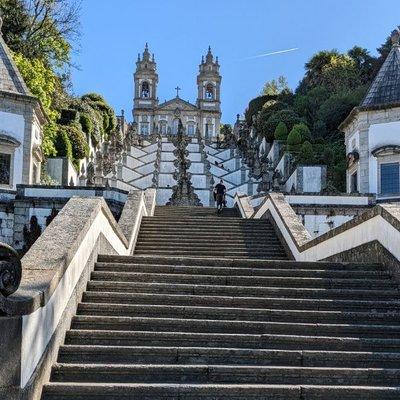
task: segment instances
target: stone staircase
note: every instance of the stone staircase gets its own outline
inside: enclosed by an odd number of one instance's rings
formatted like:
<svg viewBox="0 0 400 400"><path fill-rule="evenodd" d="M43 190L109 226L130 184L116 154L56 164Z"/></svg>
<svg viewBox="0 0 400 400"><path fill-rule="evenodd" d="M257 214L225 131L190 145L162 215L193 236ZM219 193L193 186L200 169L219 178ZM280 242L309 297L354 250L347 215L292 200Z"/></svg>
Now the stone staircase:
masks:
<svg viewBox="0 0 400 400"><path fill-rule="evenodd" d="M224 209L222 215L217 215L216 209L203 207L194 208L182 207L166 207L156 207L154 217L145 217L142 223L136 247L136 254L143 254L165 256L182 255L180 256L253 258L286 259L284 250L275 233L271 224L266 220L249 220L241 219L235 209Z"/></svg>
<svg viewBox="0 0 400 400"><path fill-rule="evenodd" d="M57 363L53 367L50 383L44 386L42 400L98 400L102 399L179 400L239 400L389 400L400 399L400 306L398 288L385 268L377 264L313 263L288 261L270 224L266 221L240 221L234 210L226 210L220 218L210 209L161 207L156 209L155 217L144 219L138 240L136 254L130 257L116 256L100 256L59 354ZM249 259L253 251L264 259Z"/></svg>

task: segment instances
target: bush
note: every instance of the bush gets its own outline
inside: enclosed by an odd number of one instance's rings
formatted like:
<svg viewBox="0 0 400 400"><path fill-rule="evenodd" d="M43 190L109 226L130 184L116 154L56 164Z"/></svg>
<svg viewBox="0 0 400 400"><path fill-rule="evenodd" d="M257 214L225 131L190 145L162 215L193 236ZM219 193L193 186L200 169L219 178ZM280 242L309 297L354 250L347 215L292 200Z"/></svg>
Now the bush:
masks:
<svg viewBox="0 0 400 400"><path fill-rule="evenodd" d="M57 156L63 157L67 157L72 160L73 159L72 150L72 145L67 132L63 127L59 127L59 129L56 136L54 144L57 152Z"/></svg>
<svg viewBox="0 0 400 400"><path fill-rule="evenodd" d="M303 141L306 140L311 140L311 134L310 130L306 124L304 123L294 124L293 129L297 130L301 136Z"/></svg>
<svg viewBox="0 0 400 400"><path fill-rule="evenodd" d="M83 132L84 132L90 135L92 134L94 126L89 114L82 112L79 120L82 127Z"/></svg>
<svg viewBox="0 0 400 400"><path fill-rule="evenodd" d="M264 134L267 140L267 141L271 142L274 137L275 130L280 122L284 122L289 132L295 124L302 122L301 118L291 109L285 109L276 112L271 115L266 122L264 126Z"/></svg>
<svg viewBox="0 0 400 400"><path fill-rule="evenodd" d="M303 138L301 134L301 129L298 128L300 127L293 127L288 136L287 142L288 148L289 151L294 152L298 152L303 141Z"/></svg>
<svg viewBox="0 0 400 400"><path fill-rule="evenodd" d="M298 158L298 163L302 165L311 165L315 163L315 157L313 148L312 144L308 141L305 141L301 146L299 151Z"/></svg>
<svg viewBox="0 0 400 400"><path fill-rule="evenodd" d="M277 126L275 130L274 135L275 139L278 140L286 141L288 136L288 131L287 127L285 123L281 121Z"/></svg>
<svg viewBox="0 0 400 400"><path fill-rule="evenodd" d="M75 125L71 125L67 127L66 126L68 134L72 147L72 151L73 159L78 160L84 159L84 158L89 156L89 146L86 140L84 133Z"/></svg>

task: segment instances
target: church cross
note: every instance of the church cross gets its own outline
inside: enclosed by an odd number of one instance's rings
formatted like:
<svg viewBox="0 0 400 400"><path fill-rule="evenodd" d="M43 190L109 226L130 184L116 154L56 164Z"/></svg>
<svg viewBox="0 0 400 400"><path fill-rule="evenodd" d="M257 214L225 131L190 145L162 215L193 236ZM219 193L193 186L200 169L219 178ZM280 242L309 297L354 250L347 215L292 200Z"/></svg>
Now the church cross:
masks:
<svg viewBox="0 0 400 400"><path fill-rule="evenodd" d="M179 97L179 92L181 89L178 85L175 89L177 92L177 96L175 97Z"/></svg>

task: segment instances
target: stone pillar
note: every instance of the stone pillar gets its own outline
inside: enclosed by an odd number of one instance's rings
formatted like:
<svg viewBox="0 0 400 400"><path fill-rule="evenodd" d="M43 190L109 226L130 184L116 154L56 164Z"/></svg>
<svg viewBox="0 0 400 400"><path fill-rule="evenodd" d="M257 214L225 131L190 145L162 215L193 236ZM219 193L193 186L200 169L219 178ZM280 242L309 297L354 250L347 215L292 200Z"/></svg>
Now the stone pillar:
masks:
<svg viewBox="0 0 400 400"><path fill-rule="evenodd" d="M235 170L239 169L241 164L241 160L239 156L237 154L235 157Z"/></svg>
<svg viewBox="0 0 400 400"><path fill-rule="evenodd" d="M241 184L245 183L246 179L246 169L245 165L242 165L241 168Z"/></svg>
<svg viewBox="0 0 400 400"><path fill-rule="evenodd" d="M360 154L359 163L359 181L358 185L360 193L370 193L369 182L369 157L370 153L369 148L368 132L368 128L365 128L359 131L359 156Z"/></svg>

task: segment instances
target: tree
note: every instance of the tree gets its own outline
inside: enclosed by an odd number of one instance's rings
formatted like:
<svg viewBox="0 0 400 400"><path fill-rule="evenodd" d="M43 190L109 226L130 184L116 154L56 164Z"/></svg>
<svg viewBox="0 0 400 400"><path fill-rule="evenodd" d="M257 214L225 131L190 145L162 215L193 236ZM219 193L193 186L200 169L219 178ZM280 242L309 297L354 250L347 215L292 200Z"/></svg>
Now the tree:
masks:
<svg viewBox="0 0 400 400"><path fill-rule="evenodd" d="M316 119L322 122L321 126L321 136L325 137L336 131L341 122L345 119L352 109L360 103L365 93L365 87L361 87L354 91L344 91L333 95L326 100L321 106L317 113Z"/></svg>
<svg viewBox="0 0 400 400"><path fill-rule="evenodd" d="M281 75L276 79L272 79L271 81L267 81L264 85L261 95L278 95L283 92L286 91L290 91L290 89L288 85L286 77L285 77Z"/></svg>
<svg viewBox="0 0 400 400"><path fill-rule="evenodd" d="M293 130L297 130L298 134L299 133L303 140L311 140L311 134L310 130L306 124L302 122L299 123L294 125L292 129Z"/></svg>
<svg viewBox="0 0 400 400"><path fill-rule="evenodd" d="M279 122L275 130L274 135L275 139L284 141L287 140L288 135L288 131L287 127L285 123L281 121L282 122Z"/></svg>
<svg viewBox="0 0 400 400"><path fill-rule="evenodd" d="M248 126L251 126L253 123L253 116L257 116L257 115L262 109L265 103L272 100L276 100L277 95L263 95L255 98L251 100L250 101L246 110L245 111L245 119Z"/></svg>
<svg viewBox="0 0 400 400"><path fill-rule="evenodd" d="M221 124L220 129L220 134L226 137L230 136L232 133L232 126L229 124Z"/></svg>
<svg viewBox="0 0 400 400"><path fill-rule="evenodd" d="M13 51L23 54L26 58L33 59L40 59L47 63L56 67L61 68L70 63L71 41L75 40L79 34L79 22L80 0L1 0L0 9L4 16L4 27L5 39L7 43Z"/></svg>
<svg viewBox="0 0 400 400"><path fill-rule="evenodd" d="M354 46L353 48L348 51L348 55L355 61L357 70L359 71L361 81L360 84L366 84L372 81L375 74L375 69L376 59L370 55L368 50L364 48L358 46Z"/></svg>
<svg viewBox="0 0 400 400"><path fill-rule="evenodd" d="M286 125L288 130L291 130L294 125L303 121L301 119L292 109L283 109L285 110L280 110L276 112L272 113L266 121L263 121L262 127L261 134L265 137L268 142L272 142L274 139L274 134L278 124L282 121Z"/></svg>
<svg viewBox="0 0 400 400"><path fill-rule="evenodd" d="M301 146L299 152L297 160L298 164L305 165L311 165L315 163L315 157L313 148L312 144L308 141L305 141Z"/></svg>
<svg viewBox="0 0 400 400"><path fill-rule="evenodd" d="M301 134L301 130L299 127L299 125L295 125L290 132L288 136L287 143L287 149L292 152L298 152L303 141L303 138Z"/></svg>
<svg viewBox="0 0 400 400"><path fill-rule="evenodd" d="M335 50L329 51L321 51L315 54L306 64L306 73L303 79L303 86L302 90L307 89L311 89L318 86L323 86L332 91L336 91L344 88L350 88L355 87L361 83L361 77L355 60L347 54L342 54Z"/></svg>

